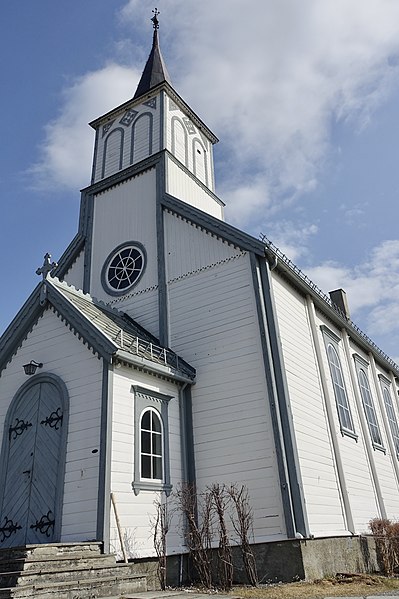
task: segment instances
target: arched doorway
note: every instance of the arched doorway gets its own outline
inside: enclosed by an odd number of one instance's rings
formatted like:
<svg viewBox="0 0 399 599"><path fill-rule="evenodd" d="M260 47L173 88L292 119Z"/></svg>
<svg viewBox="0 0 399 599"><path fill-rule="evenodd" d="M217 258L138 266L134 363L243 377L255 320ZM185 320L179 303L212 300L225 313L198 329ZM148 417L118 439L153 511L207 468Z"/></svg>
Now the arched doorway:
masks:
<svg viewBox="0 0 399 599"><path fill-rule="evenodd" d="M2 448L0 484L0 548L32 544L52 543L59 540L61 525L62 502L64 479L66 439L68 423L68 397L65 385L58 377L50 374L40 374L28 381L19 389L10 406L6 418Z"/></svg>

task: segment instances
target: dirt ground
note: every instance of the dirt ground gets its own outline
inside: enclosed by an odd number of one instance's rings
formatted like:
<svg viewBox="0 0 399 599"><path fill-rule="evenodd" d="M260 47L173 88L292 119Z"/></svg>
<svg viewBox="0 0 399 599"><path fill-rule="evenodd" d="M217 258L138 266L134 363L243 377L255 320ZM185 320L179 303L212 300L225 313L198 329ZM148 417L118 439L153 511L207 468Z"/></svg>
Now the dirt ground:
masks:
<svg viewBox="0 0 399 599"><path fill-rule="evenodd" d="M376 595L382 593L399 592L399 578L388 578L380 576L347 574L328 579L324 579L312 582L278 583L280 584L261 585L257 588L247 587L235 587L229 594L233 597L238 597L246 599L313 599L334 596L339 597Z"/></svg>

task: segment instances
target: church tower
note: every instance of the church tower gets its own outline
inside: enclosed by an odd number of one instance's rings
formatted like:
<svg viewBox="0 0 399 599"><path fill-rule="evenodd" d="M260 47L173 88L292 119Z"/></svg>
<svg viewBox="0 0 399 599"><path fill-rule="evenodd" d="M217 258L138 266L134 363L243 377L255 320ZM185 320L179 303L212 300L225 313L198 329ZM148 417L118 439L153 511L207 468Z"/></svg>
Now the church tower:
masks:
<svg viewBox="0 0 399 599"><path fill-rule="evenodd" d="M214 193L213 145L219 140L174 90L160 50L158 34L158 12L156 8L152 20L154 29L151 51L133 98L90 123L96 133L91 185L83 191L80 229L85 238L84 252L69 271L61 274L66 281L140 320L147 329L164 344L168 344L168 334L164 258L164 236L161 204L166 195L176 198L218 219L223 219L223 203Z"/></svg>

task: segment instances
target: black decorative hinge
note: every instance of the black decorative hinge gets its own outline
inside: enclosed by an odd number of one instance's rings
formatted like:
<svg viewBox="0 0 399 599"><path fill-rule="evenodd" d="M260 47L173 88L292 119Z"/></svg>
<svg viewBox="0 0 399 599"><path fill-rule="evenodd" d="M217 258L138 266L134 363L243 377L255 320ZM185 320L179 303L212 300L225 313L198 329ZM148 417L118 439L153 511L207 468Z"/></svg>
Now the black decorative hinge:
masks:
<svg viewBox="0 0 399 599"><path fill-rule="evenodd" d="M41 425L42 424L46 426L48 425L58 431L62 424L63 419L63 415L61 412L61 408L58 408L58 409L50 414L46 419L41 421Z"/></svg>
<svg viewBox="0 0 399 599"><path fill-rule="evenodd" d="M42 534L44 534L48 537L50 537L50 529L53 528L54 530L55 520L50 518L50 514L52 514L52 510L49 510L46 515L43 515L40 520L30 526L31 529L34 529Z"/></svg>
<svg viewBox="0 0 399 599"><path fill-rule="evenodd" d="M32 427L32 423L26 422L23 420L18 419L20 418L16 418L16 423L14 427L10 426L9 431L9 439L11 442L12 436L13 435L14 435L13 440L14 440L26 430L30 427Z"/></svg>
<svg viewBox="0 0 399 599"><path fill-rule="evenodd" d="M0 543L7 539L14 533L16 533L16 531L21 529L22 527L15 523L11 520L6 517L4 519L4 526L0 528L0 533L2 536L1 540L0 538Z"/></svg>

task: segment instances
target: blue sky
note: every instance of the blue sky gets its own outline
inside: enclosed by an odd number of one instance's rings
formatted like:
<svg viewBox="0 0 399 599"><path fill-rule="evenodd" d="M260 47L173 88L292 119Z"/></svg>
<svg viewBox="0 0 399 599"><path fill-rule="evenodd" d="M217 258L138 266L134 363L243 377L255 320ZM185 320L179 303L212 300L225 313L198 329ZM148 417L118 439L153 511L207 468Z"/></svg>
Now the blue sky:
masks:
<svg viewBox="0 0 399 599"><path fill-rule="evenodd" d="M226 203L226 219L257 237L262 231L325 291L341 287L346 289L353 319L384 351L399 360L399 242L398 225L399 171L398 167L399 111L399 3L395 0L291 0L202 0L201 4L175 0L159 0L161 46L175 88L222 141L215 147L217 192ZM80 198L79 189L89 184L94 133L86 123L132 96L151 46L151 11L155 6L142 0L86 0L79 2L40 0L16 4L6 0L2 9L2 34L0 42L2 61L0 194L2 209L0 240L3 262L0 326L2 332L40 279L34 273L48 250L56 260L76 233Z"/></svg>

